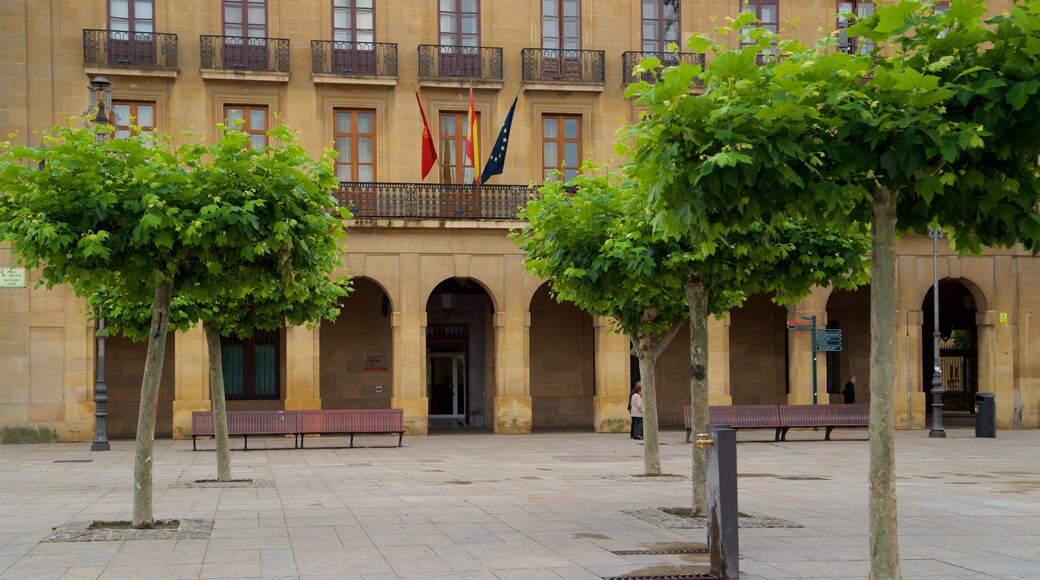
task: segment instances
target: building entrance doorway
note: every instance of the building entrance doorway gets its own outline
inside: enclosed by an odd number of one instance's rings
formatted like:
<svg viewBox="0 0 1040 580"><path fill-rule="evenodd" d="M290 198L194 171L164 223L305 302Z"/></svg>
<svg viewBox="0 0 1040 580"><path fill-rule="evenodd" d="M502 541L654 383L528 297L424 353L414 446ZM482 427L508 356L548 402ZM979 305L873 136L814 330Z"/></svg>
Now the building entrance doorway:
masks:
<svg viewBox="0 0 1040 580"><path fill-rule="evenodd" d="M467 415L466 362L466 357L464 353L427 353L427 395L429 402L429 418L434 419L444 419L464 421Z"/></svg>

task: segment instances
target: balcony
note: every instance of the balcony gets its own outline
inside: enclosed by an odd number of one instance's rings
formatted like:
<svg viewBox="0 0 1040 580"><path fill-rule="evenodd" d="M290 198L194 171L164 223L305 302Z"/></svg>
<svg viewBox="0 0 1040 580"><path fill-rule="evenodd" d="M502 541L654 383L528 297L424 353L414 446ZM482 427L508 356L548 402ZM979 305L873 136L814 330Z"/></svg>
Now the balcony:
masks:
<svg viewBox="0 0 1040 580"><path fill-rule="evenodd" d="M460 87L473 85L488 88L501 88L503 81L503 49L496 47L472 47L441 45L418 45L419 80L422 86L437 86Z"/></svg>
<svg viewBox="0 0 1040 580"><path fill-rule="evenodd" d="M538 49L522 49L522 81L526 89L602 91L605 80L605 51L580 50Z"/></svg>
<svg viewBox="0 0 1040 580"><path fill-rule="evenodd" d="M536 190L524 185L487 185L478 187L471 185L407 183L365 182L344 182L332 193L341 205L350 208L355 218L387 218L486 219L515 220L519 209L538 194Z"/></svg>
<svg viewBox="0 0 1040 580"><path fill-rule="evenodd" d="M649 52L627 51L622 53L622 80L624 85L645 81L649 83L655 83L661 70L647 71L638 76L633 73L635 67L647 58L657 58L664 67L673 66L683 63L705 66L705 55L701 53L677 52ZM697 80L698 86L701 81Z"/></svg>
<svg viewBox="0 0 1040 580"><path fill-rule="evenodd" d="M267 80L288 83L290 66L290 41L286 39L255 37L223 36L201 35L200 40L200 66L204 79L234 79Z"/></svg>
<svg viewBox="0 0 1040 580"><path fill-rule="evenodd" d="M83 29L83 61L87 74L118 74L132 76L145 76L176 77L178 70L178 39L177 34L133 32L96 29Z"/></svg>
<svg viewBox="0 0 1040 580"><path fill-rule="evenodd" d="M398 74L398 45L389 43L370 43L312 40L311 45L312 69L312 79L316 82L339 84L368 84L393 86L397 84Z"/></svg>

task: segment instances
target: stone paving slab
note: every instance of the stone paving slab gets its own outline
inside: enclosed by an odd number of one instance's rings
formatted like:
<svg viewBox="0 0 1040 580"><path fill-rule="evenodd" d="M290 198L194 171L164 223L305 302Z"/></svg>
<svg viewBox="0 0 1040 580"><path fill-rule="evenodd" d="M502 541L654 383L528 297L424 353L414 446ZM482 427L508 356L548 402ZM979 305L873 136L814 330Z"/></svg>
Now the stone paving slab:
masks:
<svg viewBox="0 0 1040 580"><path fill-rule="evenodd" d="M232 476L263 483L244 487L192 485L215 475L213 451L192 452L190 442L155 441L155 517L214 522L208 538L42 543L62 525L130 519L133 441L114 441L110 452L90 453L89 443L0 446L0 578L343 578L361 580L423 579L591 579L694 564L671 555L619 555L614 552L679 542L705 542L704 528L675 528L639 515L688 505L690 452L679 430L662 433L662 471L681 477L642 478L643 446L622 435L550 432L514 438L462 430L406 439L404 447L343 448L336 439L308 441L308 449L296 450L280 438L257 439L257 450L233 452ZM926 431L898 432L896 440L902 570L906 578L1040 578L1040 431L999 431L997 439L975 439L971 429L948 429L948 439L930 439ZM788 442L765 441L758 432L738 433L739 510L799 528L740 527L742 578L865 578L869 570L867 531L868 447L864 430L843 430L825 443L813 432L790 433Z"/></svg>

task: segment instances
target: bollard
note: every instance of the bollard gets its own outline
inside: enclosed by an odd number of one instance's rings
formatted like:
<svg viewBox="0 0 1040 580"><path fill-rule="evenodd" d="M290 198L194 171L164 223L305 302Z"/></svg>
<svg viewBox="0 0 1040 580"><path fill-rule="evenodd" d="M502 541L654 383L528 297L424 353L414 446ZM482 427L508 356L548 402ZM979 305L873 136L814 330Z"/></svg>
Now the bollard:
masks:
<svg viewBox="0 0 1040 580"><path fill-rule="evenodd" d="M722 579L739 579L739 555L736 438L736 430L725 427L709 426L711 436L699 434L697 444L707 446L707 494L708 498L707 513L708 543L712 575Z"/></svg>

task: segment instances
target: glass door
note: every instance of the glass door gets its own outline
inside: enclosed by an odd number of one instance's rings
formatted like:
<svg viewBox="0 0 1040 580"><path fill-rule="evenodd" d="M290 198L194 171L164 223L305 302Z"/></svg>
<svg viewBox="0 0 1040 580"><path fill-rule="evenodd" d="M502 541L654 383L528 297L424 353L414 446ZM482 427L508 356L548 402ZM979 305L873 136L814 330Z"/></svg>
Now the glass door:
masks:
<svg viewBox="0 0 1040 580"><path fill-rule="evenodd" d="M451 419L464 420L466 411L466 376L465 355L461 353L428 353L427 358L427 395L429 402L429 418L434 419Z"/></svg>

